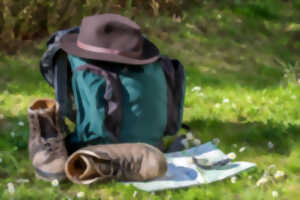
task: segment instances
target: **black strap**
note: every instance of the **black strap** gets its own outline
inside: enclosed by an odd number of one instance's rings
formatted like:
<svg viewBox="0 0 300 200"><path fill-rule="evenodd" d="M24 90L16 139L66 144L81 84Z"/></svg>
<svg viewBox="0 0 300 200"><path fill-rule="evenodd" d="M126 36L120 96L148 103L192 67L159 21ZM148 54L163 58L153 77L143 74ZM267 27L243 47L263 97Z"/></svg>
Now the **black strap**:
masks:
<svg viewBox="0 0 300 200"><path fill-rule="evenodd" d="M171 60L166 56L162 56L160 60L166 79L168 87L167 92L168 97L167 114L167 124L166 128L165 133L168 134L174 135L178 131L180 127L178 127L180 118L180 113L179 109L181 104L183 92L184 76L184 71L183 67L179 61L175 60Z"/></svg>
<svg viewBox="0 0 300 200"><path fill-rule="evenodd" d="M105 102L106 102L105 111L106 116L105 118L104 125L105 127L111 135L114 142L118 142L120 137L121 126L122 114L122 101L121 86L121 82L118 74L116 73L105 70L100 67L95 66L90 64L87 64L80 66L75 69L74 72L75 73L82 70L87 70L93 73L101 76L105 79L106 83L104 98Z"/></svg>
<svg viewBox="0 0 300 200"><path fill-rule="evenodd" d="M64 52L60 51L57 55L55 59L54 76L53 84L55 91L56 99L59 105L59 111L62 121L60 122L61 128L62 126L63 131L68 133L70 132L64 122L64 119L67 117L72 121L75 123L76 117L76 112L73 108L73 102L70 94L71 82L69 79L69 75L71 68L70 68L68 63L66 54Z"/></svg>

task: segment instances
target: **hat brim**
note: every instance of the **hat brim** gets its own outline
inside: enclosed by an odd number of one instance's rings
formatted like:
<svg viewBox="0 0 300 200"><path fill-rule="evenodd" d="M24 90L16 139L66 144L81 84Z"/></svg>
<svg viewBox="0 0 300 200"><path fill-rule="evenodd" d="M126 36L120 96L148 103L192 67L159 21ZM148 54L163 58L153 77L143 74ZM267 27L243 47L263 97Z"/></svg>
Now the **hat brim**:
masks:
<svg viewBox="0 0 300 200"><path fill-rule="evenodd" d="M140 65L152 63L156 61L160 56L160 55L159 51L155 45L145 38L144 38L142 54L140 58L133 58L124 56L117 54L98 53L86 50L83 49L78 47L76 43L77 41L78 34L74 34L68 34L62 37L60 41L60 45L63 50L70 54L80 57L90 59L120 63L135 65Z"/></svg>

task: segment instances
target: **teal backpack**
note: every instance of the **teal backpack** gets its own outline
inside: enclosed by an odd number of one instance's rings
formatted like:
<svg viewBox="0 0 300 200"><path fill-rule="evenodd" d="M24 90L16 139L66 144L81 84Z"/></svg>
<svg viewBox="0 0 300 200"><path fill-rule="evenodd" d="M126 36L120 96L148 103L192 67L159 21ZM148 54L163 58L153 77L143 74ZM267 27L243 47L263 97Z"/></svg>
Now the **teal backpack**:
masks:
<svg viewBox="0 0 300 200"><path fill-rule="evenodd" d="M185 76L183 67L178 60L171 60L167 57L163 56L154 63L138 66L112 63L86 59L66 54L60 50L59 46L56 47L59 37L68 32L68 30L55 33L50 39L48 43L48 49L45 53L41 62L41 72L50 85L55 88L56 98L60 106L60 112L63 118L67 117L76 123L75 131L67 135L66 144L69 152L73 152L79 148L87 145L100 144L134 142L144 142L159 147L161 144L163 136L168 135L174 135L181 127L182 120L185 88ZM73 31L77 29L69 29Z"/></svg>

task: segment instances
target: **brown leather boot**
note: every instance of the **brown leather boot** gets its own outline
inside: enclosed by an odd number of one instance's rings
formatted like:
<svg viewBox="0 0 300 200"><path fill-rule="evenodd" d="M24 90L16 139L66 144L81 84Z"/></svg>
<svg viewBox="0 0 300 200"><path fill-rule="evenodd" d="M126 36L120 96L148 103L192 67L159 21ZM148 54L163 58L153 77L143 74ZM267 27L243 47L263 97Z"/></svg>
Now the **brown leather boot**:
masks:
<svg viewBox="0 0 300 200"><path fill-rule="evenodd" d="M38 99L32 103L32 104L28 109L28 114L30 127L29 150L30 158L35 169L37 177L46 180L50 181L56 179L61 180L65 178L64 167L65 163L67 159L67 153L64 142L64 137L59 127L58 114L58 104L55 100L51 99Z"/></svg>
<svg viewBox="0 0 300 200"><path fill-rule="evenodd" d="M167 170L167 163L163 154L156 148L150 145L141 143L126 143L124 144L95 145L80 149L72 154L68 159L65 166L65 171L67 176L72 182L82 184L89 184L98 181L105 181L113 179L124 181L147 181L164 175Z"/></svg>

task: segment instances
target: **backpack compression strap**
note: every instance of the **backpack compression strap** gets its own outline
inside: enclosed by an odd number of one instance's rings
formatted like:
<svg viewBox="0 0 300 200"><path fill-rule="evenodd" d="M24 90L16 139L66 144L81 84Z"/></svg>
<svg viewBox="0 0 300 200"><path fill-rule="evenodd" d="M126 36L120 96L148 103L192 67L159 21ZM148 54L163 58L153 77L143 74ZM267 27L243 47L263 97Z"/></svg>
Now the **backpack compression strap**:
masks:
<svg viewBox="0 0 300 200"><path fill-rule="evenodd" d="M121 127L122 113L122 105L121 84L120 79L117 73L109 72L99 67L88 64L84 65L80 66L75 69L74 73L81 70L87 70L104 78L106 82L105 90L104 99L106 103L105 110L105 114L106 116L104 121L104 125L107 130L111 135L113 140L118 143L120 136Z"/></svg>

